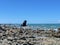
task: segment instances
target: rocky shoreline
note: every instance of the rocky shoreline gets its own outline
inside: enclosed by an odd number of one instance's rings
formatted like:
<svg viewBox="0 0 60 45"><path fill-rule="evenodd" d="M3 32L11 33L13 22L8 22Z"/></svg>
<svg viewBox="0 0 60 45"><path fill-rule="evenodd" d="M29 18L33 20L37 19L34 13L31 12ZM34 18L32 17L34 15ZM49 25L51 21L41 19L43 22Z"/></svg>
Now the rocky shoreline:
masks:
<svg viewBox="0 0 60 45"><path fill-rule="evenodd" d="M52 30L54 29L50 30L39 30L41 29L33 30L34 29L24 27L18 28L16 26L12 26L12 27L9 25L10 26L6 25L0 25L0 45L60 45L60 28L58 28L58 31Z"/></svg>

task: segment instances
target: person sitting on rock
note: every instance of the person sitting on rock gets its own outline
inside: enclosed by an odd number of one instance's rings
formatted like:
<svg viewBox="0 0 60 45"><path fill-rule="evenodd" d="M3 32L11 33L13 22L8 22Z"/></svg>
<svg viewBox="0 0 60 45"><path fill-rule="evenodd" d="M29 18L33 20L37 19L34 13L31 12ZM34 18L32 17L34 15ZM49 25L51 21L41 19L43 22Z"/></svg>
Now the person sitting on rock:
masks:
<svg viewBox="0 0 60 45"><path fill-rule="evenodd" d="M22 25L21 23L21 26L27 26L27 21L25 19Z"/></svg>

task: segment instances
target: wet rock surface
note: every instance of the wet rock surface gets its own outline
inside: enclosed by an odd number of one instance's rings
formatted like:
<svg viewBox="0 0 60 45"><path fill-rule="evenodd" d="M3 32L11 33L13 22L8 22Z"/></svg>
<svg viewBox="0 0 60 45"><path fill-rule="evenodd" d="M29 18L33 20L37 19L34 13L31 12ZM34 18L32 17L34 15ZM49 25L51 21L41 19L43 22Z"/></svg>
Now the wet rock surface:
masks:
<svg viewBox="0 0 60 45"><path fill-rule="evenodd" d="M57 35L60 36L59 30L60 30L59 28L57 32L53 30L43 31L45 30L38 30L28 29L26 28L25 30L25 27L23 28L24 27L18 28L15 26L11 27L9 24L9 26L7 25L3 25L1 26L0 24L0 45L60 45L60 37L57 38Z"/></svg>

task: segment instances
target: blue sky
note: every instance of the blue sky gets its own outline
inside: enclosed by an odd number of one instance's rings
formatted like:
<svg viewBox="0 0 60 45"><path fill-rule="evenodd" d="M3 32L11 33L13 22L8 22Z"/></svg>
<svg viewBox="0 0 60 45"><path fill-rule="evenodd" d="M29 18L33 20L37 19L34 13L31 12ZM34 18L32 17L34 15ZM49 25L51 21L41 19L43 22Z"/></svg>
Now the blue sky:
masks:
<svg viewBox="0 0 60 45"><path fill-rule="evenodd" d="M60 0L0 0L0 23L21 23L24 21L22 20L27 20L29 24L30 23L60 23Z"/></svg>

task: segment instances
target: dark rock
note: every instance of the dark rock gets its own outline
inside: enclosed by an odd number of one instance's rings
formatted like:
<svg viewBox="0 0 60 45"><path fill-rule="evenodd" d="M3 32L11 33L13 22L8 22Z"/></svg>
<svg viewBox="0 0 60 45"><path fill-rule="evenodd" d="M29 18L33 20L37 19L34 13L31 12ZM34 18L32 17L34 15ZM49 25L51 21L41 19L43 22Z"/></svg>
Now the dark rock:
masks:
<svg viewBox="0 0 60 45"><path fill-rule="evenodd" d="M28 42L25 44L22 45L35 45Z"/></svg>
<svg viewBox="0 0 60 45"><path fill-rule="evenodd" d="M11 39L6 39L9 41L14 41Z"/></svg>
<svg viewBox="0 0 60 45"><path fill-rule="evenodd" d="M31 38L36 38L34 36L30 36L32 37L28 37Z"/></svg>
<svg viewBox="0 0 60 45"><path fill-rule="evenodd" d="M7 35L4 34L2 35L7 37Z"/></svg>
<svg viewBox="0 0 60 45"><path fill-rule="evenodd" d="M7 43L10 45L12 45L12 43Z"/></svg>
<svg viewBox="0 0 60 45"><path fill-rule="evenodd" d="M60 28L57 29L60 30Z"/></svg>
<svg viewBox="0 0 60 45"><path fill-rule="evenodd" d="M56 36L56 35L53 37L60 38L60 36Z"/></svg>
<svg viewBox="0 0 60 45"><path fill-rule="evenodd" d="M26 43L29 45L35 45L28 42Z"/></svg>
<svg viewBox="0 0 60 45"><path fill-rule="evenodd" d="M26 40L26 39L27 38L23 37L19 39Z"/></svg>
<svg viewBox="0 0 60 45"><path fill-rule="evenodd" d="M18 45L17 43L16 45Z"/></svg>
<svg viewBox="0 0 60 45"><path fill-rule="evenodd" d="M26 45L28 44L24 44L22 45Z"/></svg>
<svg viewBox="0 0 60 45"><path fill-rule="evenodd" d="M58 33L60 33L60 28L58 28Z"/></svg>
<svg viewBox="0 0 60 45"><path fill-rule="evenodd" d="M3 29L0 25L0 30L6 31L7 30Z"/></svg>

